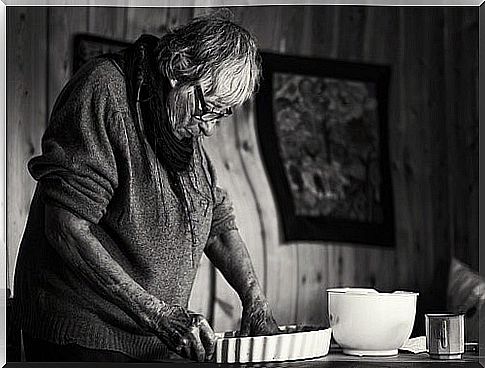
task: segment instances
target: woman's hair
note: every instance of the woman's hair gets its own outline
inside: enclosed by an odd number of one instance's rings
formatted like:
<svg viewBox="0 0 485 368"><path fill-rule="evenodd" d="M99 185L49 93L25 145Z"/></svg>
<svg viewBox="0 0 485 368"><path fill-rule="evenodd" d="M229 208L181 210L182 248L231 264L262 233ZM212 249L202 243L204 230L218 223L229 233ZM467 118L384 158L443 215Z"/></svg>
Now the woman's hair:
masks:
<svg viewBox="0 0 485 368"><path fill-rule="evenodd" d="M260 75L260 59L254 37L246 30L232 21L232 13L226 9L206 16L196 18L189 23L174 29L162 37L155 52L160 70L163 75L177 83L168 96L167 105L169 119L174 129L184 125L191 116L194 106L193 87L199 83L205 95L216 107L232 107L241 105L249 99L258 86Z"/></svg>

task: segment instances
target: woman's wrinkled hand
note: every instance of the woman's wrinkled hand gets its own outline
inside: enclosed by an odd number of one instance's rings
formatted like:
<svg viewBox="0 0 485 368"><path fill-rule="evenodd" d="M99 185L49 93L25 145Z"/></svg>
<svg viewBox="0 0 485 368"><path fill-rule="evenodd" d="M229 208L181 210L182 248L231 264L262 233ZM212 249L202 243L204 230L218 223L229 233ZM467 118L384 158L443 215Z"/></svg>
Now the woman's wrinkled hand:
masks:
<svg viewBox="0 0 485 368"><path fill-rule="evenodd" d="M264 298L257 298L243 306L243 310L241 322L241 327L239 332L239 336L250 336L273 335L279 333L278 326L272 314L272 312L266 299Z"/></svg>
<svg viewBox="0 0 485 368"><path fill-rule="evenodd" d="M179 306L169 306L159 318L156 334L168 348L184 358L200 362L211 359L215 349L215 342L216 338L214 333L207 320L201 314L190 312Z"/></svg>

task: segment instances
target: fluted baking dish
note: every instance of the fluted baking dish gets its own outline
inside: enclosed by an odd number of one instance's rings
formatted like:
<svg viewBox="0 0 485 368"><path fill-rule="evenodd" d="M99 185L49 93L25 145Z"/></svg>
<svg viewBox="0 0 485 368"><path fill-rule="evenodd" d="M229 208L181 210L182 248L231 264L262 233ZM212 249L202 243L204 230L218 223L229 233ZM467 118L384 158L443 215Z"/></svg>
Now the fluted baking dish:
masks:
<svg viewBox="0 0 485 368"><path fill-rule="evenodd" d="M324 356L328 354L330 344L331 332L330 328L306 331L300 326L293 325L291 326L280 326L280 334L264 336L248 337L236 337L237 331L230 331L223 333L216 333L217 338L216 343L216 363L236 363L259 362L284 361L310 359Z"/></svg>

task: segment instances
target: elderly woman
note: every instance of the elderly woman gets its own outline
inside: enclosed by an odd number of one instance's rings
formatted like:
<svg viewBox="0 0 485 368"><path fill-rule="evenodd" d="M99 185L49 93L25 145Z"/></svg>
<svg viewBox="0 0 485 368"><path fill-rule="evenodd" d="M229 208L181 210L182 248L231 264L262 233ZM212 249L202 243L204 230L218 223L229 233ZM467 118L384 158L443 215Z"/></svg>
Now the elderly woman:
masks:
<svg viewBox="0 0 485 368"><path fill-rule="evenodd" d="M254 40L247 31L220 14L195 19L160 38L146 35L139 38L134 45L118 54L105 55L90 62L75 75L58 97L42 143L42 154L29 162L30 173L38 182L17 262L15 277L16 317L23 331L27 359L39 361L148 361L166 359L170 350L184 357L200 361L211 358L214 351L214 333L204 317L186 309L202 251L206 254L240 296L243 307L241 335L276 334L277 326L257 279L245 245L237 230L230 200L226 192L218 186L216 173L201 143L201 137L211 135L217 121L231 114L231 109L245 102L253 93L259 78L258 55Z"/></svg>

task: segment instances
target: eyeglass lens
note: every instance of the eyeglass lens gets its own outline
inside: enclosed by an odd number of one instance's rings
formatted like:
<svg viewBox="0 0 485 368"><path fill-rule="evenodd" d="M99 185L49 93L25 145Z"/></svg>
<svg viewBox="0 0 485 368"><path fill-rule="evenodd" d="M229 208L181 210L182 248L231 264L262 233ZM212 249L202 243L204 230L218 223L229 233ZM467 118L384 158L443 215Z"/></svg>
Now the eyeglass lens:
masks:
<svg viewBox="0 0 485 368"><path fill-rule="evenodd" d="M203 121L209 121L222 118L228 116L232 114L232 109L228 108L223 111L209 110L206 102L200 85L195 86L195 96L201 108L202 114L198 115L194 115L194 117Z"/></svg>

